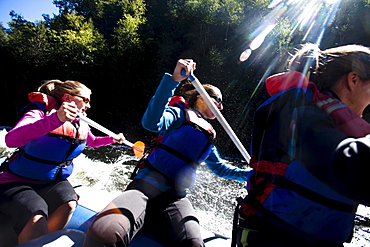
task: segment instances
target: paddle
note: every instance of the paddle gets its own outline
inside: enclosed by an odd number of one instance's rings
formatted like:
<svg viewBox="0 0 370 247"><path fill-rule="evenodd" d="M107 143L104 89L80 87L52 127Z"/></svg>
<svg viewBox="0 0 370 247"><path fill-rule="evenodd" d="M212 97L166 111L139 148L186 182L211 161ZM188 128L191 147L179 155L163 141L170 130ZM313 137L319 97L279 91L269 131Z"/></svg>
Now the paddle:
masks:
<svg viewBox="0 0 370 247"><path fill-rule="evenodd" d="M188 77L198 92L203 98L208 106L216 117L229 136L241 153L247 162L248 164L250 161L250 156L228 123L221 113L220 111L213 102L211 98L206 91L200 82L194 75L195 74L190 74ZM186 74L184 68L181 72L182 76Z"/></svg>
<svg viewBox="0 0 370 247"><path fill-rule="evenodd" d="M120 139L120 137L116 134L109 130L92 120L85 116L83 116L79 115L78 118L83 121L87 123L89 125L106 134L114 138L115 139ZM134 152L135 156L139 157L137 158L142 158L144 153L145 145L143 142L139 141L132 143L126 140L122 143L132 148Z"/></svg>

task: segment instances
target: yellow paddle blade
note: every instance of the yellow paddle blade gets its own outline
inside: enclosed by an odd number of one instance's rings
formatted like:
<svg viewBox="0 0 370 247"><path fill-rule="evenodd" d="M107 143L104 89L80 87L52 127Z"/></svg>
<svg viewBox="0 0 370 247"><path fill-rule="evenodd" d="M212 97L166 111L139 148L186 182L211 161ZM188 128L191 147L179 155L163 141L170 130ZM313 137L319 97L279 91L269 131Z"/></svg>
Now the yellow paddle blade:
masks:
<svg viewBox="0 0 370 247"><path fill-rule="evenodd" d="M138 141L132 146L135 156L139 157L137 158L142 158L144 153L145 148L145 144L143 142L139 141Z"/></svg>

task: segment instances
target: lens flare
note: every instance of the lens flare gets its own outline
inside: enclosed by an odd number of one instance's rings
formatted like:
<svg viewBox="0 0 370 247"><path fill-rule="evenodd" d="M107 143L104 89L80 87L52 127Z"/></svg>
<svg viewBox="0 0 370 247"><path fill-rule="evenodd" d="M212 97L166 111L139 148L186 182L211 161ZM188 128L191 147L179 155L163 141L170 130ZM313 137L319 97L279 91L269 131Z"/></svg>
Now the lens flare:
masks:
<svg viewBox="0 0 370 247"><path fill-rule="evenodd" d="M279 36L284 36L285 29L281 26L288 22L291 27L290 37L301 37L301 41L314 43L319 45L326 29L334 20L342 0L272 0L268 7L271 9L270 13L264 17L264 22L256 30L256 31L249 35L251 41L248 46L241 54L239 58L240 63L250 59L252 52L254 52L266 43L266 47L264 47L263 52L267 52L268 48L274 44L274 42L266 42L267 39L276 41ZM272 36L271 34L274 29L275 30ZM262 58L261 54L258 56Z"/></svg>
<svg viewBox="0 0 370 247"><path fill-rule="evenodd" d="M259 71L264 74L253 90L248 88L252 92L250 97L241 103L244 107L240 107L241 113L237 123L242 128L248 123L250 118L249 113L250 108L249 106L265 80L273 71L286 69L286 61L290 59L287 54L278 52L285 49L285 43L288 46L297 44L310 43L320 46L325 33L336 18L339 8L344 0L271 0L268 7L271 11L265 16L264 16L255 30L247 35L247 42L239 57L239 64L249 60L249 64L259 64Z"/></svg>
<svg viewBox="0 0 370 247"><path fill-rule="evenodd" d="M251 43L249 46L251 50L255 50L259 48L265 39L268 34L272 31L275 26L275 24L271 24L273 25L268 25Z"/></svg>
<svg viewBox="0 0 370 247"><path fill-rule="evenodd" d="M252 52L252 50L248 48L249 49L247 49L243 52L241 54L239 60L242 62L246 61L250 56Z"/></svg>

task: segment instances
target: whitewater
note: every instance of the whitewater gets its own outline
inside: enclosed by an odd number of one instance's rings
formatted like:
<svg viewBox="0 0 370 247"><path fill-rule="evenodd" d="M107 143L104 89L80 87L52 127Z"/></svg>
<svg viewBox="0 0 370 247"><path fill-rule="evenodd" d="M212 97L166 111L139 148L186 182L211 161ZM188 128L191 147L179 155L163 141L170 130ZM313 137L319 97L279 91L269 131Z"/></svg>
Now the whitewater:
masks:
<svg viewBox="0 0 370 247"><path fill-rule="evenodd" d="M69 179L72 185L78 187L78 191L80 198L79 203L98 212L105 207L107 203L122 192L130 181L130 176L138 160L134 155L131 149L116 145L96 148L88 148L78 157L74 160L75 168L73 173ZM232 231L232 221L237 197L243 197L246 195L245 182L233 181L217 177L208 169L206 165L201 165L197 171L197 176L194 187L189 190L188 198L192 202L200 222L201 226L208 230L230 238ZM344 245L346 247L360 247L370 246L370 208L362 205L360 205L357 212L355 222L354 235L352 242ZM6 129L0 130L0 161L4 160L5 156L14 150L6 147L4 140ZM236 166L241 167L238 161L225 159L225 162Z"/></svg>

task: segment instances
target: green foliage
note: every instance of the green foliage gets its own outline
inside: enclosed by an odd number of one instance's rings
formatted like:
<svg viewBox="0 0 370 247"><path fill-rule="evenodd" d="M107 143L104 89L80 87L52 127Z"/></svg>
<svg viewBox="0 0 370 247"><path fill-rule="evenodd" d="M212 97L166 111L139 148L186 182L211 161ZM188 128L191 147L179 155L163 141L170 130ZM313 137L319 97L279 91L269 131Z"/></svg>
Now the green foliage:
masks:
<svg viewBox="0 0 370 247"><path fill-rule="evenodd" d="M17 19L13 19L9 24L11 30L8 33L4 40L5 46L10 50L14 57L20 58L23 63L31 65L35 67L46 65L47 61L46 57L50 49L50 44L48 41L48 37L51 30L48 30L43 22L33 23L24 20L23 18L17 17Z"/></svg>
<svg viewBox="0 0 370 247"><path fill-rule="evenodd" d="M6 35L5 29L2 23L0 23L0 41L1 43L4 39Z"/></svg>
<svg viewBox="0 0 370 247"><path fill-rule="evenodd" d="M53 49L52 53L55 58L62 62L61 65L73 68L76 65L93 65L96 61L95 54L105 50L105 42L103 37L99 32L95 30L91 21L86 21L85 17L77 15L73 10L71 13L63 13L63 27L55 30L51 30L50 40L53 45L52 48Z"/></svg>
<svg viewBox="0 0 370 247"><path fill-rule="evenodd" d="M142 43L140 35L138 31L139 31L140 26L146 22L145 13L145 6L143 0L132 1L124 0L122 6L123 12L123 16L117 21L117 26L114 30L113 39L114 37L115 48L122 54L128 49L140 49Z"/></svg>
<svg viewBox="0 0 370 247"><path fill-rule="evenodd" d="M286 19L288 18L282 18L278 23L276 27L271 33L271 35L276 42L277 46L276 50L282 52L284 52L291 43L292 39L293 38L291 34L292 30L292 26L290 20Z"/></svg>

